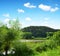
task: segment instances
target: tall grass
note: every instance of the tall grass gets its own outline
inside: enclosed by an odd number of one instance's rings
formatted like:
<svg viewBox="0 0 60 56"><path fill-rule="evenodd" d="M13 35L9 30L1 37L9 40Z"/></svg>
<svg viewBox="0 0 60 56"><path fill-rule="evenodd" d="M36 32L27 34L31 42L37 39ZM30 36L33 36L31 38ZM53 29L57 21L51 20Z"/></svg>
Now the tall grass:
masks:
<svg viewBox="0 0 60 56"><path fill-rule="evenodd" d="M47 51L40 53L39 53L34 56L60 56L60 46L52 50L50 49Z"/></svg>

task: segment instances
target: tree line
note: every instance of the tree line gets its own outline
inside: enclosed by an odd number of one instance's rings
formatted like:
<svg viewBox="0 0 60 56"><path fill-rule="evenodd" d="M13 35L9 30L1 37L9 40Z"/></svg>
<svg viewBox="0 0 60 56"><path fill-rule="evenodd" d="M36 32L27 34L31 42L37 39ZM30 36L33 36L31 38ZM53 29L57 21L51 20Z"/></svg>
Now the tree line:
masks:
<svg viewBox="0 0 60 56"><path fill-rule="evenodd" d="M26 27L21 30L26 33L24 35L25 37L23 38L29 39L30 37L30 39L34 37L35 38L39 37L40 38L46 38L48 34L51 35L53 35L53 31L54 32L58 31L58 29L54 29L46 26L29 26L31 27Z"/></svg>

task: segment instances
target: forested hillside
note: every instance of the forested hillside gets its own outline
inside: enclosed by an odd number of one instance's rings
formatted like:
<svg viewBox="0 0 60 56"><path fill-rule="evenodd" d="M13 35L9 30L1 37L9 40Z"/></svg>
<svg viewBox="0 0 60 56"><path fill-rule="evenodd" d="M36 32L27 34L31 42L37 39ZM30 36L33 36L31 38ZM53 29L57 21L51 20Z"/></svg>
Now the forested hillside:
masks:
<svg viewBox="0 0 60 56"><path fill-rule="evenodd" d="M37 37L46 37L48 32L55 32L59 30L55 29L45 26L29 26L31 27L26 27L21 30L24 32L28 32L32 33L32 36Z"/></svg>

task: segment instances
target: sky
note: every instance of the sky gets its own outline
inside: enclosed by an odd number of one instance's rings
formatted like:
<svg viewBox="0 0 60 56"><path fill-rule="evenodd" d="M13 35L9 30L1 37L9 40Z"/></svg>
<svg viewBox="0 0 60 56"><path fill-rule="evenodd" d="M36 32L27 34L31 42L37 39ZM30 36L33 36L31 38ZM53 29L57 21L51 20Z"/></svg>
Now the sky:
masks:
<svg viewBox="0 0 60 56"><path fill-rule="evenodd" d="M60 23L59 25L60 21L60 0L0 0L0 21L2 21L6 23L10 20L15 20L18 16L20 23L23 25L20 27L34 26L46 26L57 29L60 29Z"/></svg>

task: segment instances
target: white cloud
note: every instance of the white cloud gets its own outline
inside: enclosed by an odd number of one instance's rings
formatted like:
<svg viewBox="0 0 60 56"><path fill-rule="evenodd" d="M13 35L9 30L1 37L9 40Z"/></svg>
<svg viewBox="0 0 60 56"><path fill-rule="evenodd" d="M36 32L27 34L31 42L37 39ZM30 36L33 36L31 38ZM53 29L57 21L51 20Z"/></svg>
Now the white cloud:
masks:
<svg viewBox="0 0 60 56"><path fill-rule="evenodd" d="M29 3L25 3L24 6L30 8L36 8L36 6L32 5L28 2Z"/></svg>
<svg viewBox="0 0 60 56"><path fill-rule="evenodd" d="M48 21L50 19L48 18L44 18L45 21Z"/></svg>
<svg viewBox="0 0 60 56"><path fill-rule="evenodd" d="M11 20L16 21L16 19L13 19Z"/></svg>
<svg viewBox="0 0 60 56"><path fill-rule="evenodd" d="M10 19L8 18L7 17L4 21L4 23L8 23Z"/></svg>
<svg viewBox="0 0 60 56"><path fill-rule="evenodd" d="M41 3L38 7L43 10L46 11L54 12L58 10L60 8L57 7L53 8L50 6L42 4Z"/></svg>
<svg viewBox="0 0 60 56"><path fill-rule="evenodd" d="M3 14L4 17L10 17L10 15L8 14Z"/></svg>
<svg viewBox="0 0 60 56"><path fill-rule="evenodd" d="M48 21L43 22L46 24L48 24Z"/></svg>
<svg viewBox="0 0 60 56"><path fill-rule="evenodd" d="M43 26L44 25L45 26L49 26L49 18L48 17L44 18Z"/></svg>
<svg viewBox="0 0 60 56"><path fill-rule="evenodd" d="M38 7L43 10L45 11L49 11L51 7L43 4L40 4Z"/></svg>
<svg viewBox="0 0 60 56"><path fill-rule="evenodd" d="M27 21L31 21L31 18L30 17L26 17L25 20Z"/></svg>
<svg viewBox="0 0 60 56"><path fill-rule="evenodd" d="M3 23L7 25L7 27L10 27L9 23L10 19L8 18L7 18L2 22L5 22Z"/></svg>
<svg viewBox="0 0 60 56"><path fill-rule="evenodd" d="M57 11L59 8L57 7L53 8L52 7L50 11L53 12Z"/></svg>
<svg viewBox="0 0 60 56"><path fill-rule="evenodd" d="M16 10L20 13L24 13L24 11L25 10L21 9Z"/></svg>
<svg viewBox="0 0 60 56"><path fill-rule="evenodd" d="M11 19L7 18L2 22L8 26L6 27L9 27L10 29L11 25L9 23L10 20L14 21L15 23L16 19ZM19 25L21 25L20 22L19 20Z"/></svg>

